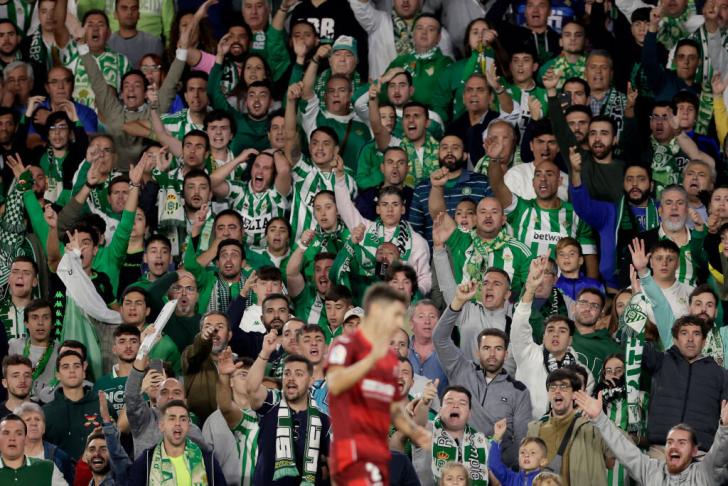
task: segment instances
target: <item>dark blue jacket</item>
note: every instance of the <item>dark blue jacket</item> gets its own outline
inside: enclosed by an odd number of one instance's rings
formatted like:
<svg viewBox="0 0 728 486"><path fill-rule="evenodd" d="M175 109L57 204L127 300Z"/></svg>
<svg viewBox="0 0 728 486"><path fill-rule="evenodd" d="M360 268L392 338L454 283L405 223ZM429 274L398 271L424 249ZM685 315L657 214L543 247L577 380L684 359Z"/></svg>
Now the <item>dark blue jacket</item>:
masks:
<svg viewBox="0 0 728 486"><path fill-rule="evenodd" d="M540 469L527 473L523 471L515 472L502 463L500 445L498 442L493 441L488 456L488 468L491 470L502 486L531 486L534 478L542 471Z"/></svg>
<svg viewBox="0 0 728 486"><path fill-rule="evenodd" d="M153 456L154 446L144 451L136 460L130 468L127 485L140 486L148 484L149 474ZM214 457L212 452L207 452L202 449L203 458L209 486L226 486L227 482L220 466Z"/></svg>
<svg viewBox="0 0 728 486"><path fill-rule="evenodd" d="M46 460L50 460L53 461L69 485L73 484L75 472L74 463L70 456L61 449L47 441L43 441L44 456Z"/></svg>

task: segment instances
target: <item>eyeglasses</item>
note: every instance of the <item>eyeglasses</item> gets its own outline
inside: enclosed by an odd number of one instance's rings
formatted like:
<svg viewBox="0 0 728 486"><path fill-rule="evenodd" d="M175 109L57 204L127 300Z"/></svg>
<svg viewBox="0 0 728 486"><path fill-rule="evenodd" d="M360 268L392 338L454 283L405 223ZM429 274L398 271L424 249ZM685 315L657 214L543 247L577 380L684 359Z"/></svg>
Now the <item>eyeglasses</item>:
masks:
<svg viewBox="0 0 728 486"><path fill-rule="evenodd" d="M171 291L177 293L184 293L191 294L197 292L197 288L190 286L182 286L176 285L171 287Z"/></svg>
<svg viewBox="0 0 728 486"><path fill-rule="evenodd" d="M572 387L570 384L562 383L558 383L554 384L549 384L547 388L549 389L547 390L553 392L558 390L561 391L568 391L572 389Z"/></svg>
<svg viewBox="0 0 728 486"><path fill-rule="evenodd" d="M154 64L156 65L145 65L140 68L142 72L146 74L149 73L156 72L160 71L162 66L158 64Z"/></svg>
<svg viewBox="0 0 728 486"><path fill-rule="evenodd" d="M604 368L604 370L605 374L609 374L613 375L616 374L620 374L624 373L624 368L620 367L616 368L611 368L607 367L609 368Z"/></svg>
<svg viewBox="0 0 728 486"><path fill-rule="evenodd" d="M69 128L67 124L63 124L59 125L52 125L48 127L49 132L50 131L63 130L68 130L68 128Z"/></svg>
<svg viewBox="0 0 728 486"><path fill-rule="evenodd" d="M575 302L579 305L587 307L591 309L592 310L599 310L601 309L601 305L596 303L594 303L584 300L578 300Z"/></svg>

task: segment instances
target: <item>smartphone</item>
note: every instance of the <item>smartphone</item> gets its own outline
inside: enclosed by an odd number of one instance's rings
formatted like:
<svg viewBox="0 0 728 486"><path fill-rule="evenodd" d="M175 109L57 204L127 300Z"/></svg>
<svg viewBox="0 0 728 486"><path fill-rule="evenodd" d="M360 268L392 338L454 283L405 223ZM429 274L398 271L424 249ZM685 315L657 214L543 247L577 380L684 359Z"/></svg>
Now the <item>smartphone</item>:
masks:
<svg viewBox="0 0 728 486"><path fill-rule="evenodd" d="M162 360L160 359L154 359L150 361L150 369L151 369L163 374L164 372L164 365Z"/></svg>
<svg viewBox="0 0 728 486"><path fill-rule="evenodd" d="M558 95L558 97L559 101L562 107L568 106L567 107L572 105L572 97L571 93L567 92L563 92Z"/></svg>

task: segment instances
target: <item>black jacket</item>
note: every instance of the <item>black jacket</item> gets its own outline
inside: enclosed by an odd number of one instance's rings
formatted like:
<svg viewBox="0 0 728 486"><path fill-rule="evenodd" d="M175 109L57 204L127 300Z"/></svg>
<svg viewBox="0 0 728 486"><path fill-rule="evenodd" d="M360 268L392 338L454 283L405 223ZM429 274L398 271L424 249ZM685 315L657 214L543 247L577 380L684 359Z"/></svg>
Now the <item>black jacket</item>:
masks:
<svg viewBox="0 0 728 486"><path fill-rule="evenodd" d="M154 446L144 451L134 462L130 469L127 483L128 485L141 486L148 484L149 476L153 456ZM214 457L212 452L202 450L203 458L209 486L226 486L227 482L220 466Z"/></svg>
<svg viewBox="0 0 728 486"><path fill-rule="evenodd" d="M728 399L728 372L720 366L710 357L703 357L691 363L686 360L675 345L663 353L656 351L652 345L647 343L643 352L643 368L652 373L652 379L647 436L650 444L664 445L669 429L680 423L685 423L694 428L697 435L700 450L708 451L712 444L718 426L722 400Z"/></svg>

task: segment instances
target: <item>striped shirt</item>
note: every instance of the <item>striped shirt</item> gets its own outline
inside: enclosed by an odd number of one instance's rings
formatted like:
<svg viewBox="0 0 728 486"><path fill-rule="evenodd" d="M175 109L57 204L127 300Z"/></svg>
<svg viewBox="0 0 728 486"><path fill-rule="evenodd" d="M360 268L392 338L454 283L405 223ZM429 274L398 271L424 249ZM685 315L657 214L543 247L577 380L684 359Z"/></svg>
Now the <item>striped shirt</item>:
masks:
<svg viewBox="0 0 728 486"><path fill-rule="evenodd" d="M623 431L627 431L629 423L627 400L623 398L611 402L607 404L606 413L610 421ZM613 467L607 470L607 482L608 486L630 486L632 482L627 471L621 463L615 461ZM645 417L648 409L648 396L644 391L639 391L639 403L642 410L643 417ZM643 437L646 433L645 421L643 418L642 429L639 434Z"/></svg>
<svg viewBox="0 0 728 486"><path fill-rule="evenodd" d="M482 198L493 195L487 176L463 169L461 175L456 179L449 180L443 190L446 207L449 214L454 217L457 205L464 199L471 199L477 204ZM409 213L408 219L413 229L424 236L430 246L432 246L432 228L433 222L430 216L428 202L432 185L428 177L415 187Z"/></svg>
<svg viewBox="0 0 728 486"><path fill-rule="evenodd" d="M33 4L22 0L11 0L4 4L0 4L0 18L10 20L21 30L21 34L27 34L31 24L31 9Z"/></svg>
<svg viewBox="0 0 728 486"><path fill-rule="evenodd" d="M582 250L585 255L596 254L596 247L591 228L579 218L575 212L571 203L562 201L559 208L553 209L544 209L538 206L537 199L527 200L514 196L512 204L505 211L514 237L526 245L534 256L544 256L551 255L557 243L561 238L569 236L575 238L582 245Z"/></svg>
<svg viewBox="0 0 728 486"><path fill-rule="evenodd" d="M243 409L240 422L231 430L236 440L238 456L242 462L242 486L252 486L253 476L258 453L258 437L259 427L257 414L253 410Z"/></svg>
<svg viewBox="0 0 728 486"><path fill-rule="evenodd" d="M229 181L230 191L228 197L232 208L240 214L243 220L243 244L255 250L264 250L267 246L265 240L265 227L273 217L282 217L288 208L288 200L276 190L275 185L260 193L254 193L249 182Z"/></svg>
<svg viewBox="0 0 728 486"><path fill-rule="evenodd" d="M317 193L323 190L334 191L335 177L333 172L323 172L311 161L307 158L302 156L292 169L293 189L293 197L290 222L293 230L290 241L294 241L307 229L315 229L315 222L313 212L313 200ZM348 169L344 178L352 200L356 199L356 184Z"/></svg>
<svg viewBox="0 0 728 486"><path fill-rule="evenodd" d="M61 50L61 60L64 66L74 73L74 85L73 98L78 102L91 108L95 108L94 103L95 97L88 74L79 54L76 42L71 40L65 48ZM130 62L125 56L106 47L105 51L100 56L94 56L107 84L111 85L117 92L121 92L121 79L124 74L131 69Z"/></svg>
<svg viewBox="0 0 728 486"><path fill-rule="evenodd" d="M162 115L161 120L166 130L175 138L181 141L187 133L193 130L204 130L204 125L195 123L189 114L189 108L186 108L175 113Z"/></svg>
<svg viewBox="0 0 728 486"><path fill-rule="evenodd" d="M692 249L692 241L695 236L692 231L686 228L688 239L684 245L676 245L680 248L679 259L679 264L676 272L677 280L682 283L693 286L695 286L697 277L696 270L696 261ZM658 236L660 240L669 239L663 230L662 224L660 225L658 231Z"/></svg>

